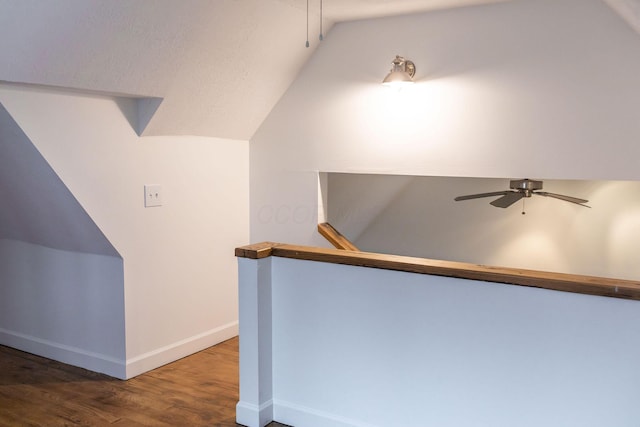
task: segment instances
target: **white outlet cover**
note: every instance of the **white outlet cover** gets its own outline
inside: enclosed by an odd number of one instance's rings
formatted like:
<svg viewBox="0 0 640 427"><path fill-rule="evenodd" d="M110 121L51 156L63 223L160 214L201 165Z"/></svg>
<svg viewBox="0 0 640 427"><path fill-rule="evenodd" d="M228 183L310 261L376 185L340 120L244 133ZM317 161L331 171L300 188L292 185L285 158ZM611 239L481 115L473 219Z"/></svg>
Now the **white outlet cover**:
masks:
<svg viewBox="0 0 640 427"><path fill-rule="evenodd" d="M151 207L162 206L163 201L162 194L162 189L160 185L144 185L145 199L145 207Z"/></svg>

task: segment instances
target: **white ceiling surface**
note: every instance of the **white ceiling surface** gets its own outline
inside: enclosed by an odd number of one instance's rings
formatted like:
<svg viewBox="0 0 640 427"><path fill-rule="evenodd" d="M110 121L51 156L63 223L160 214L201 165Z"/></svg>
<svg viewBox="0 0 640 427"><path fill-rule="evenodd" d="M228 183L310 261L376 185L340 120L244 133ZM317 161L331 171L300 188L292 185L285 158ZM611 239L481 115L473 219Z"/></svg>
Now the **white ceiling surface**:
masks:
<svg viewBox="0 0 640 427"><path fill-rule="evenodd" d="M55 0L0 0L0 81L43 85L142 97L160 97L163 101L142 135L196 135L245 140L250 138L285 91L318 44L320 0L310 0L310 48L306 50L306 0ZM501 0L323 0L325 34L334 22L428 11L438 9L492 3ZM606 0L633 25L640 22L640 0Z"/></svg>
<svg viewBox="0 0 640 427"><path fill-rule="evenodd" d="M328 20L334 22L365 19L406 14L453 8L457 7L495 3L509 0L323 0L322 4L323 10L323 16ZM306 12L306 0L277 0L283 3L297 8ZM310 12L318 15L320 7L320 0L310 0L309 4Z"/></svg>

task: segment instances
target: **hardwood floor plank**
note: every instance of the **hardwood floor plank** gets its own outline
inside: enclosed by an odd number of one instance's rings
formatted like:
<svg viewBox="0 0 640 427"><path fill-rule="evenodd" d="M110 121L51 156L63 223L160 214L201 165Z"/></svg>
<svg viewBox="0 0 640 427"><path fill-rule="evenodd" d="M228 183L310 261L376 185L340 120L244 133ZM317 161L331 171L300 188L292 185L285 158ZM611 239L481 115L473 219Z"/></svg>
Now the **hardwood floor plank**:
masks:
<svg viewBox="0 0 640 427"><path fill-rule="evenodd" d="M123 381L6 347L0 345L0 427L24 426L45 427L68 426L151 426L155 427L200 426L237 427L235 420L235 408L238 398L238 340L235 338L127 381ZM268 427L288 427L278 423L271 423Z"/></svg>

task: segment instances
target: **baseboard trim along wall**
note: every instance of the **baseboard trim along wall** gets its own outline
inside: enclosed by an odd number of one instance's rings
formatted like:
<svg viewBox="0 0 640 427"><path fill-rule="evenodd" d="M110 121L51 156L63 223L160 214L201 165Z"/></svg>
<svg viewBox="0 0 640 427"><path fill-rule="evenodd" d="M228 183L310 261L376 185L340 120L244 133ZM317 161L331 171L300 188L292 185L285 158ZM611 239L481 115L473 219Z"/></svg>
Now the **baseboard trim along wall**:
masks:
<svg viewBox="0 0 640 427"><path fill-rule="evenodd" d="M274 420L273 413L273 401L269 400L261 405L260 406L240 401L236 406L236 422L240 424L249 426L256 425L265 426Z"/></svg>
<svg viewBox="0 0 640 427"><path fill-rule="evenodd" d="M128 379L212 346L238 335L238 321L230 323L147 353L126 361L74 347L0 328L0 344L64 363L104 374L121 379Z"/></svg>
<svg viewBox="0 0 640 427"><path fill-rule="evenodd" d="M122 379L125 378L126 369L125 361L101 354L88 351L76 347L70 346L12 331L0 328L0 344L68 364Z"/></svg>
<svg viewBox="0 0 640 427"><path fill-rule="evenodd" d="M273 405L273 411L274 419L281 423L298 426L321 427L380 427L343 417L337 416L333 414L294 404L289 402L278 400L274 400Z"/></svg>
<svg viewBox="0 0 640 427"><path fill-rule="evenodd" d="M210 330L143 354L127 360L126 367L126 379L131 378L204 349L222 342L238 335L238 321L235 321Z"/></svg>

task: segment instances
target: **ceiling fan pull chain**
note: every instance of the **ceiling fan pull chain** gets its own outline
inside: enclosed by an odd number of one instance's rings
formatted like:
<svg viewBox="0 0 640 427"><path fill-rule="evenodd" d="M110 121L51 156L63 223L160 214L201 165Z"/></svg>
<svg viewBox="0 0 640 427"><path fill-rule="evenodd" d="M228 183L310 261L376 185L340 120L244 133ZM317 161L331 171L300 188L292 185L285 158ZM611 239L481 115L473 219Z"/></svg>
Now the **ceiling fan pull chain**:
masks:
<svg viewBox="0 0 640 427"><path fill-rule="evenodd" d="M306 11L306 40L305 47L308 48L309 48L310 45L309 40L309 0L307 0L306 5L307 6Z"/></svg>
<svg viewBox="0 0 640 427"><path fill-rule="evenodd" d="M523 198L522 201L523 205L522 210L522 215L525 215L526 214L525 209L525 198Z"/></svg>

